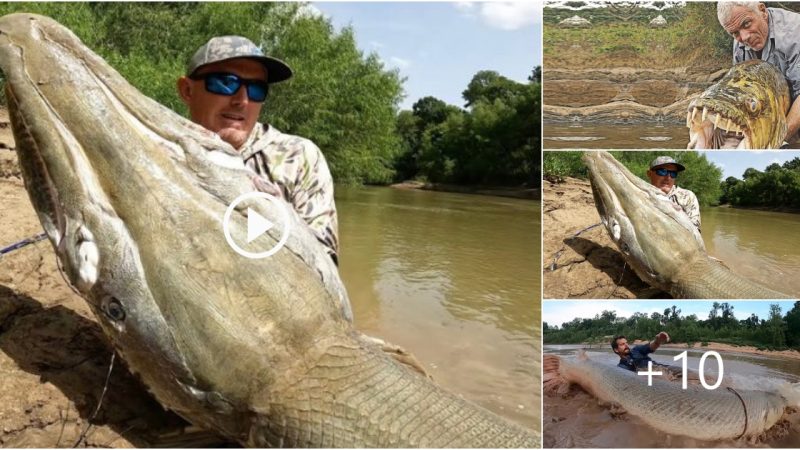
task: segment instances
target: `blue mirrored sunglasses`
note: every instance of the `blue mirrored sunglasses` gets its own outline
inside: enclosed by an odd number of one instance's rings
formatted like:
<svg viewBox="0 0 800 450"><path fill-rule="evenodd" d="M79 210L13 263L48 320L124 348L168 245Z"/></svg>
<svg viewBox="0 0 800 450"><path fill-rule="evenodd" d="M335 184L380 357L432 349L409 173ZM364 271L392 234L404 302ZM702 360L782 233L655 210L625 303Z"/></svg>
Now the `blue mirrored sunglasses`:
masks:
<svg viewBox="0 0 800 450"><path fill-rule="evenodd" d="M663 168L655 169L655 173L660 176L666 176L668 173L671 178L675 179L678 175L678 171L674 171Z"/></svg>
<svg viewBox="0 0 800 450"><path fill-rule="evenodd" d="M225 96L232 96L236 94L243 84L245 85L247 94L249 100L255 102L264 102L269 92L269 86L267 82L263 80L251 79L244 79L235 74L220 72L214 72L198 75L192 75L188 78L195 80L205 80L205 90L212 93Z"/></svg>

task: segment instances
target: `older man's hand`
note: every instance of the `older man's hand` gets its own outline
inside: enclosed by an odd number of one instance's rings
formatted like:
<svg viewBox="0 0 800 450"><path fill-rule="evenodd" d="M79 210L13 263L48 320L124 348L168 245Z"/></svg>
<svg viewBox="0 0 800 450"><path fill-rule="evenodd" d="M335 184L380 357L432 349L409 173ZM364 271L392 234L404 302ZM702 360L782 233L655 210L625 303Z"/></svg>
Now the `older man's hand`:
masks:
<svg viewBox="0 0 800 450"><path fill-rule="evenodd" d="M221 139L227 142L237 150L240 150L243 145L246 141L249 135L246 131L234 128L223 128L217 132Z"/></svg>

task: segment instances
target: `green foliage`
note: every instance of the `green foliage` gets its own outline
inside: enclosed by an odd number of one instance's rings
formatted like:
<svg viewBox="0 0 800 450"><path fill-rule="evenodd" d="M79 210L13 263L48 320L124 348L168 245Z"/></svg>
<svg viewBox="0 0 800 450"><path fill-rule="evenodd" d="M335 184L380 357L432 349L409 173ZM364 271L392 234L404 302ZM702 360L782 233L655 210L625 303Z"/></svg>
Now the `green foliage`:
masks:
<svg viewBox="0 0 800 450"><path fill-rule="evenodd" d="M700 341L702 346L707 346L709 342L721 342L736 345L749 345L773 349L800 348L800 329L791 325L800 325L800 302L796 302L793 308L785 317L781 315L781 307L776 304L770 305L770 319L759 321L755 315L745 320L737 320L734 314L734 304L715 302L709 312L708 320L699 320L696 315L682 316L681 311L674 305L670 308L665 309L664 314L656 312L649 315L637 312L627 318L617 316L616 311L604 311L593 318L576 318L560 325L550 324L543 328L543 339L545 344L562 344L594 342L599 337L617 335L625 335L630 342L636 339L649 340L661 331L666 331L670 336L672 342L689 344Z"/></svg>
<svg viewBox="0 0 800 450"><path fill-rule="evenodd" d="M762 207L800 209L800 158L795 158L781 165L774 163L770 164L763 172L753 168L748 168L743 174L743 181L730 176L721 186L723 191L722 200L734 206L749 207Z"/></svg>
<svg viewBox="0 0 800 450"><path fill-rule="evenodd" d="M436 182L464 184L515 185L524 184L535 186L539 184L540 156L540 122L541 88L537 78L537 69L533 69L528 83L518 83L492 71L480 71L472 79L463 94L468 109L457 108L433 97L426 97L417 101L410 112L404 110L398 117L398 131L403 149L397 160L398 174L401 179L418 178Z"/></svg>
<svg viewBox="0 0 800 450"><path fill-rule="evenodd" d="M794 348L800 348L800 301L794 303L793 308L785 315L787 346Z"/></svg>
<svg viewBox="0 0 800 450"><path fill-rule="evenodd" d="M684 7L685 16L675 49L679 52L686 54L692 53L698 49L702 49L703 54L717 58L732 60L732 50L733 40L722 27L719 23L716 12L716 2L687 2Z"/></svg>
<svg viewBox="0 0 800 450"><path fill-rule="evenodd" d="M569 151L551 151L544 152L542 164L542 171L545 178L551 181L558 182L562 181L567 177L574 177L584 179L588 178L588 170L581 160L581 153Z"/></svg>
<svg viewBox="0 0 800 450"><path fill-rule="evenodd" d="M296 75L290 80L273 86L260 118L283 131L312 139L322 150L338 183L388 183L394 179L424 178L432 181L471 184L539 184L541 67L533 69L528 83L517 83L489 70L477 73L465 92L466 110L431 97L419 100L412 111L398 111L403 81L396 70L387 70L376 54L365 55L357 48L353 30L348 27L337 33L329 20L304 13L304 4L258 2L236 3L120 3L0 3L0 15L23 10L50 16L72 30L89 47L105 59L145 95L184 115L188 112L177 94L176 84L193 52L214 35L242 35L261 45L270 54L289 63Z"/></svg>
<svg viewBox="0 0 800 450"><path fill-rule="evenodd" d="M719 200L723 190L720 184L722 173L721 169L707 160L706 156L698 152L676 151L611 151L612 155L629 170L643 179L650 182L646 175L652 160L659 156L671 156L679 163L683 164L688 169L680 173L677 179L676 184L695 193L701 206L711 206L719 204ZM588 176L587 170L580 160L580 152L554 151L545 153L543 164L544 177L549 179L558 180L566 176L584 178Z"/></svg>
<svg viewBox="0 0 800 450"><path fill-rule="evenodd" d="M376 55L364 55L358 49L351 29L336 32L328 19L302 14L303 4L258 2L236 3L116 3L0 3L0 15L18 11L28 11L50 16L72 30L88 46L105 59L144 94L185 115L186 109L177 95L176 79L184 74L186 63L196 49L212 36L227 35L242 35L261 45L270 54L287 61L296 74L291 80L274 86L263 109L261 120L272 124L282 131L307 137L316 143L325 154L336 182L355 183L388 183L394 176L394 163L401 150L401 139L396 132L396 115L402 92L402 81L396 71L386 70Z"/></svg>

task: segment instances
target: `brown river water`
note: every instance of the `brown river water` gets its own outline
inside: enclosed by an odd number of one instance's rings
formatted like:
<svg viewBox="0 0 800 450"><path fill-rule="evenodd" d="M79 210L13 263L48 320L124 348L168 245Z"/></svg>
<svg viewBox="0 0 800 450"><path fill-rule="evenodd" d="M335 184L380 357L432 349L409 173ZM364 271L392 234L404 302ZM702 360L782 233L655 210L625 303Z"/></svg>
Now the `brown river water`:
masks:
<svg viewBox="0 0 800 450"><path fill-rule="evenodd" d="M540 316L540 202L488 196L374 187L337 187L336 199L340 223L340 271L350 296L357 329L401 346L412 352L440 385L503 416L536 430L540 429Z"/></svg>
<svg viewBox="0 0 800 450"><path fill-rule="evenodd" d="M688 142L688 128L679 124L653 125L625 125L603 124L589 124L574 126L563 124L547 124L544 128L543 145L545 149L649 149L653 148L672 149L685 149Z"/></svg>
<svg viewBox="0 0 800 450"><path fill-rule="evenodd" d="M708 442L680 436L672 436L653 429L637 418L626 414L616 417L611 414L609 408L598 404L597 400L580 388L573 386L566 395L546 394L543 403L544 447L579 447L612 448L646 447L655 448L748 448L757 447L800 448L800 414L793 412L785 416L789 423L788 432L751 441L746 439ZM780 386L800 382L800 360L776 357L729 352L720 352L723 362L725 378L731 382L734 388L764 390L775 390ZM654 361L680 367L680 362L673 361L673 357L685 349L661 348L652 357ZM614 364L619 360L609 347L586 349L591 358ZM544 353L568 357L575 354L580 345L545 345ZM697 370L703 352L702 348L688 350L688 368ZM716 365L712 357L705 363L709 371L716 371ZM716 381L716 376L712 374L706 377L710 384Z"/></svg>
<svg viewBox="0 0 800 450"><path fill-rule="evenodd" d="M790 295L800 296L800 214L796 214L729 208L701 208L702 233L709 255L720 259L737 274L755 281Z"/></svg>

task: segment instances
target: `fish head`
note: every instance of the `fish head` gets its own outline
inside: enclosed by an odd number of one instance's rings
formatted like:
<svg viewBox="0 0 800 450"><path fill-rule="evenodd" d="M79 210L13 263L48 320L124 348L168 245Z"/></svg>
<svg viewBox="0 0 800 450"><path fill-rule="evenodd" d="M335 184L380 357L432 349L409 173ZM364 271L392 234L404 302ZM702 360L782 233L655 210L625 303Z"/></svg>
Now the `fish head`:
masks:
<svg viewBox="0 0 800 450"><path fill-rule="evenodd" d="M134 371L139 373L162 403L178 411L197 410L187 405L201 393L217 390L243 402L298 361L297 354L314 346L313 340L347 327L342 305L349 303L334 264L302 220L289 208L290 232L286 245L269 258L254 260L240 256L227 245L221 222L229 204L240 195L254 190L253 179L239 155L219 137L144 96L69 31L51 19L33 14L16 14L0 17L0 67L5 75L9 111L26 188L67 280L88 301L104 330ZM237 242L246 243L247 215L250 208L274 223L280 223L284 214L266 199L242 202L230 217L230 233ZM279 230L269 230L262 238L277 243ZM221 355L237 355L221 365Z"/></svg>
<svg viewBox="0 0 800 450"><path fill-rule="evenodd" d="M643 280L668 291L678 272L687 264L706 253L701 235L684 212L656 187L634 175L606 151L586 151L582 158L588 169L593 194L597 210L612 240L622 253L625 260Z"/></svg>
<svg viewBox="0 0 800 450"><path fill-rule="evenodd" d="M749 60L733 66L721 80L710 87L689 104L686 124L689 129L690 137L689 148L704 149L732 148L749 149L775 149L780 147L787 131L786 115L789 109L790 101L788 86L782 73L769 63L758 60Z"/></svg>

